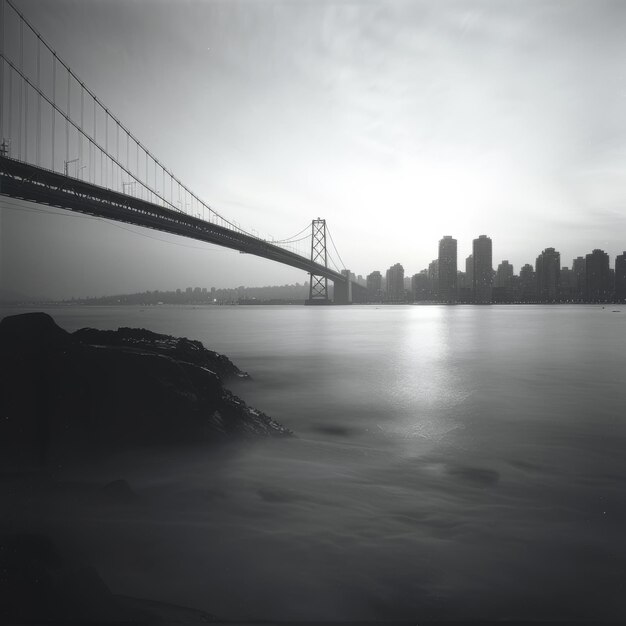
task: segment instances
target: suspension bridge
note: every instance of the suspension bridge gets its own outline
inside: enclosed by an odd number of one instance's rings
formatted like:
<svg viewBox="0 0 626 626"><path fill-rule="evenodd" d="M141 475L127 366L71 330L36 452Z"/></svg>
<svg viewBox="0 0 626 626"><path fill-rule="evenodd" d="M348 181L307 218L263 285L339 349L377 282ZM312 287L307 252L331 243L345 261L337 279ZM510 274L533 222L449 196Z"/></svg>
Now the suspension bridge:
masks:
<svg viewBox="0 0 626 626"><path fill-rule="evenodd" d="M307 272L310 276L309 304L347 304L364 295L364 288L352 279L349 270L340 267L343 263L325 219L317 218L299 232L286 239L264 239L226 218L191 190L141 142L77 75L10 0L0 0L0 195L17 199L153 229L209 243L272 260ZM332 297L328 284L333 283Z"/></svg>

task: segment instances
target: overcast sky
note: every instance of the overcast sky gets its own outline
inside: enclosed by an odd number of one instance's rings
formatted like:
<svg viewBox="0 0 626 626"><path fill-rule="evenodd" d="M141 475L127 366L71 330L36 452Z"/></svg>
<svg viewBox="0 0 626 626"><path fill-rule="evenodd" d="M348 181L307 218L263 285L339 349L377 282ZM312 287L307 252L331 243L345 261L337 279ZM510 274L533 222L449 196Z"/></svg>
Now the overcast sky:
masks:
<svg viewBox="0 0 626 626"><path fill-rule="evenodd" d="M599 246L613 258L626 247L626 1L401 2L207 1L13 0L60 55L125 124L196 193L245 228L281 239L302 229L314 216L326 217L345 264L359 275L400 262L410 276L437 256L437 241L445 234L458 238L460 270L474 237L485 233L493 238L494 265L506 258L518 269L549 245L560 251L563 265ZM271 262L189 240L50 210L24 211L2 199L2 286L34 295L69 297L194 286L262 285L305 281L305 273Z"/></svg>

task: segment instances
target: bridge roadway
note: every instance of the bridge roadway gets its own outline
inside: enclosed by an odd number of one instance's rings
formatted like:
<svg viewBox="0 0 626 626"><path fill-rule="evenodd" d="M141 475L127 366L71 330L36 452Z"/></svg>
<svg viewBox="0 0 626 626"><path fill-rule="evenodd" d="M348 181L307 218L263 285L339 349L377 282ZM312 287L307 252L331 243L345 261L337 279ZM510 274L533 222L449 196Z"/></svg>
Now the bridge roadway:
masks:
<svg viewBox="0 0 626 626"><path fill-rule="evenodd" d="M350 293L345 276L331 269L290 251L247 234L241 233L171 209L122 193L114 191L4 156L0 156L0 195L8 196L94 216L145 227L222 246L275 261L316 275L323 276L334 282L338 300L350 301L338 294ZM357 291L362 290L362 286L351 280L350 287Z"/></svg>

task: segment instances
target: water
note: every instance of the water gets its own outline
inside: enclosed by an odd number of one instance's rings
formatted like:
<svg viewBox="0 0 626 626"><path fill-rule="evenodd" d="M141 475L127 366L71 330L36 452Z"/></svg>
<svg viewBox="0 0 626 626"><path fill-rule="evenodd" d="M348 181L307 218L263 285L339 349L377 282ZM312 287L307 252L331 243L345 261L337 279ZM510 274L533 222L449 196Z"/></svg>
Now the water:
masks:
<svg viewBox="0 0 626 626"><path fill-rule="evenodd" d="M201 340L206 346L227 354L254 379L236 384L234 391L293 430L298 438L231 445L218 452L206 449L164 450L121 458L84 473L82 481L126 478L140 496L139 504L115 510L68 493L49 497L25 523L42 526L78 544L114 592L201 607L224 618L291 619L624 619L626 615L626 461L626 308L614 306L552 306L448 307L432 306L272 307L61 307L48 310L63 328L136 326Z"/></svg>

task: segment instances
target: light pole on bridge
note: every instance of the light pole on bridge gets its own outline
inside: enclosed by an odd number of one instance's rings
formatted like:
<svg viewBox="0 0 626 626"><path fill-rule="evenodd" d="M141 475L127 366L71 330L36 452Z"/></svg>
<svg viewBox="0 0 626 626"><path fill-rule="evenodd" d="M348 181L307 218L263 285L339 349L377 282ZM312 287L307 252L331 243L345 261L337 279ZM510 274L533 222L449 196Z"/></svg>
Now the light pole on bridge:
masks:
<svg viewBox="0 0 626 626"><path fill-rule="evenodd" d="M126 193L126 188L129 187L134 190L134 186L136 185L136 181L130 181L128 182L122 182L122 185L123 193Z"/></svg>
<svg viewBox="0 0 626 626"><path fill-rule="evenodd" d="M81 173L87 166L85 165L79 166L80 158L76 158L70 160L64 161L64 170L65 176L69 176L69 166L74 163L77 163L76 178L81 179Z"/></svg>

